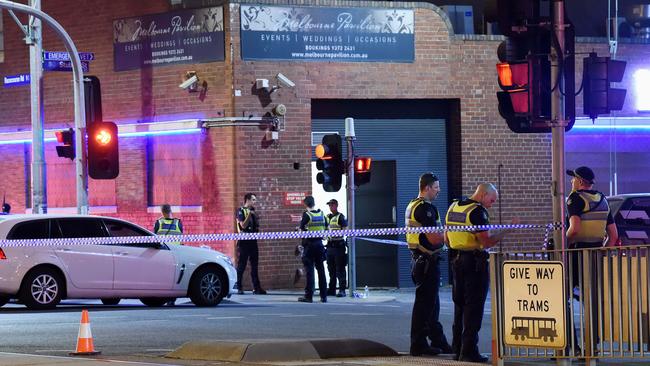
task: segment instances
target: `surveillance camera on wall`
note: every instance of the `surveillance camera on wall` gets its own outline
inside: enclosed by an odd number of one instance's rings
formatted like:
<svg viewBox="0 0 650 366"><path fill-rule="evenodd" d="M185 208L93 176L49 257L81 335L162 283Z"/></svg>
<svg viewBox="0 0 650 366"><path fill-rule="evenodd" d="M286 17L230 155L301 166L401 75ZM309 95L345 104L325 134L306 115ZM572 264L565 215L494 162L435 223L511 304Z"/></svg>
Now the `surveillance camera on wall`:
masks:
<svg viewBox="0 0 650 366"><path fill-rule="evenodd" d="M193 84L194 86L198 81L199 80L197 75L195 73L194 75L188 78L180 84L179 83L179 88L184 89L189 89L193 88Z"/></svg>
<svg viewBox="0 0 650 366"><path fill-rule="evenodd" d="M269 83L268 79L256 79L256 88L259 89L269 89Z"/></svg>
<svg viewBox="0 0 650 366"><path fill-rule="evenodd" d="M279 84L284 87L291 88L295 87L295 83L292 81L287 77L281 73L278 73L276 77Z"/></svg>

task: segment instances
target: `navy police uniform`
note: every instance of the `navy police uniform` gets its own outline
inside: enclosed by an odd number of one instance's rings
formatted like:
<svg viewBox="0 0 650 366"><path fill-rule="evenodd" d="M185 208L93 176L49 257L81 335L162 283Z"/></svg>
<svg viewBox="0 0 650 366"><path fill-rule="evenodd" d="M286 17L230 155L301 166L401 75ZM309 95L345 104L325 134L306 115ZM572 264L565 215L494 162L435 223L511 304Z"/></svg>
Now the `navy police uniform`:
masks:
<svg viewBox="0 0 650 366"><path fill-rule="evenodd" d="M325 249L323 245L323 237L318 238L305 238L302 242L303 249L302 260L305 270L306 278L305 293L304 300L311 302L313 297L314 289L314 268L318 271L320 296L322 302L327 302L327 286L324 266L325 254ZM325 214L319 209L314 209L303 212L300 225L300 229L304 231L321 231L326 229L326 221Z"/></svg>
<svg viewBox="0 0 650 366"><path fill-rule="evenodd" d="M240 294L243 293L242 280L245 269L248 261L250 261L251 267L251 278L254 289L254 292L263 292L259 279L258 272L259 253L257 240L238 240L237 245L238 258L237 267L237 281L236 286L238 289ZM238 232L248 232L252 233L259 232L259 222L257 217L258 216L250 213L255 209L242 206L237 210L237 224ZM241 227L239 221L243 222L252 215L246 227Z"/></svg>
<svg viewBox="0 0 650 366"><path fill-rule="evenodd" d="M410 336L411 340L410 353L415 356L429 348L426 338L430 339L432 348L438 348L437 352L450 352L450 347L444 334L442 325L439 321L440 305L439 295L440 273L439 265L440 257L438 251L442 248L443 243L431 244L424 233L406 233L408 246L413 256L411 272L412 279L416 287L411 323L411 331ZM440 218L437 208L429 202L419 196L408 204L405 214L405 226L410 227L431 227L440 225Z"/></svg>
<svg viewBox="0 0 650 366"><path fill-rule="evenodd" d="M453 338L452 345L453 352L462 360L484 360L478 349L478 334L481 327L486 299L489 286L488 263L488 255L480 243L475 232L463 231L449 231L447 234L450 248L456 250L452 260L453 283L452 296L454 304ZM447 226L489 225L488 211L478 202L470 199L459 201L454 201L447 212L446 221Z"/></svg>
<svg viewBox="0 0 650 366"><path fill-rule="evenodd" d="M326 259L329 277L330 280L328 290L328 295L336 295L336 284L338 278L339 290L339 294L344 296L346 287L346 266L347 262L346 247L346 243L343 236L333 236L328 239L327 244ZM345 217L342 213L338 212L334 214L331 213L327 215L327 221L329 230L341 230L347 227L347 221Z"/></svg>

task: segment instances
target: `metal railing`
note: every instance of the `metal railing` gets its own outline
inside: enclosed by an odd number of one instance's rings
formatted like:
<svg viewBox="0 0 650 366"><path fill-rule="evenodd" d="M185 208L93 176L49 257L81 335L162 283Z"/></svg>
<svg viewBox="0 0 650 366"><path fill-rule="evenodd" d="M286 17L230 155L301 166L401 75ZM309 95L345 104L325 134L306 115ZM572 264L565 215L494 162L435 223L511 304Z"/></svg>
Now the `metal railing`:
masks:
<svg viewBox="0 0 650 366"><path fill-rule="evenodd" d="M647 297L650 292L650 266L649 245L638 246L583 249L526 251L516 253L490 252L490 286L492 301L493 354L497 364L502 364L504 360L528 358L556 359L564 363L571 359L584 359L590 362L597 359L650 359L649 341L650 335L650 305ZM504 261L561 261L564 265L564 283L566 303L566 329L557 329L557 333L565 331L566 347L561 349L505 345L506 331L511 328L504 322L504 281L502 268ZM551 320L553 328L556 322Z"/></svg>

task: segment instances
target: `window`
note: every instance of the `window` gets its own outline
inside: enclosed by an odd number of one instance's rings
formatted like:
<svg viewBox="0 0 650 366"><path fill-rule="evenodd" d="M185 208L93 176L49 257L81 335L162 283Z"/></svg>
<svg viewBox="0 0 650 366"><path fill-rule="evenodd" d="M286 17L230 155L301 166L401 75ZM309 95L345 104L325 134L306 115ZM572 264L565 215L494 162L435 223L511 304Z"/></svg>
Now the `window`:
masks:
<svg viewBox="0 0 650 366"><path fill-rule="evenodd" d="M203 144L201 133L188 135L161 136L149 137L147 143L147 168L148 202L149 206L157 206L166 203L176 206L198 206L202 204L202 176L203 166L201 148Z"/></svg>
<svg viewBox="0 0 650 366"><path fill-rule="evenodd" d="M7 239L13 239L17 240L22 239L47 239L51 236L49 234L50 224L50 220L44 219L46 220L34 220L25 222L21 222L15 225L7 237Z"/></svg>
<svg viewBox="0 0 650 366"><path fill-rule="evenodd" d="M110 236L115 237L141 236L151 236L151 234L147 232L136 226L121 222L116 220L104 219L106 225L110 234Z"/></svg>
<svg viewBox="0 0 650 366"><path fill-rule="evenodd" d="M104 237L108 236L105 228L101 220L102 219L86 218L65 218L63 219L57 219L64 238L75 238L98 237Z"/></svg>

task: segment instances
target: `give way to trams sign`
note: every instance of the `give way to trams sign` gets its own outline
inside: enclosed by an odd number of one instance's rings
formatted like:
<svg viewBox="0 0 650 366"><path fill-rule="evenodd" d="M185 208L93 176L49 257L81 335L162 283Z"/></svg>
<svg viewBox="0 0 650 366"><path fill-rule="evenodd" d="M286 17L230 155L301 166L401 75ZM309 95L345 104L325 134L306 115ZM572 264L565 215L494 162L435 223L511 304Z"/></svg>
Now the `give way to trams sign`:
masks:
<svg viewBox="0 0 650 366"><path fill-rule="evenodd" d="M504 343L509 346L518 346L544 348L564 348L566 344L566 314L563 263L554 261L504 261L503 266L503 296L504 312L502 328L504 333Z"/></svg>

